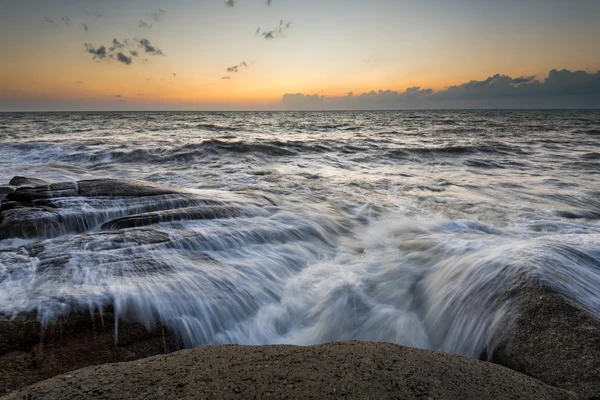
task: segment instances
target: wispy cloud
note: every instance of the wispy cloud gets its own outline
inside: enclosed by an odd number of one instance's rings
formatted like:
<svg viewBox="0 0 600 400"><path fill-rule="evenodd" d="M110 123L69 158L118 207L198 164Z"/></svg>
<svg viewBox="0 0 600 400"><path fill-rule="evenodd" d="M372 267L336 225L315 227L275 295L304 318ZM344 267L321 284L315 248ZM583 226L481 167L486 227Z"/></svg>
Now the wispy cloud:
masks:
<svg viewBox="0 0 600 400"><path fill-rule="evenodd" d="M235 5L239 0L226 0L225 3L226 6L230 7L234 7Z"/></svg>
<svg viewBox="0 0 600 400"><path fill-rule="evenodd" d="M85 31L87 32L88 31L88 27L85 23L81 23L82 26L84 30Z"/></svg>
<svg viewBox="0 0 600 400"><path fill-rule="evenodd" d="M85 12L84 10L84 14L88 16L93 16L98 18L102 16L102 14L98 12L91 12L86 10Z"/></svg>
<svg viewBox="0 0 600 400"><path fill-rule="evenodd" d="M242 67L247 68L248 66L246 62L244 61L243 60L240 64L232 66L227 68L227 72L230 72L237 73Z"/></svg>
<svg viewBox="0 0 600 400"><path fill-rule="evenodd" d="M285 21L281 20L278 26L268 31L263 31L262 34L265 39L270 40L282 37L284 36L284 30L286 30L290 28L292 23L291 21ZM259 32L258 30L257 33Z"/></svg>
<svg viewBox="0 0 600 400"><path fill-rule="evenodd" d="M57 23L52 19L48 17L44 17L45 21L46 22L50 24L57 25Z"/></svg>
<svg viewBox="0 0 600 400"><path fill-rule="evenodd" d="M138 27L143 28L152 28L152 25L147 23L147 22L142 19L140 19L139 22Z"/></svg>
<svg viewBox="0 0 600 400"><path fill-rule="evenodd" d="M175 78L177 77L177 74L173 72L172 74L174 79Z"/></svg>
<svg viewBox="0 0 600 400"><path fill-rule="evenodd" d="M118 94L114 96L117 98L122 98L122 95Z"/></svg>
<svg viewBox="0 0 600 400"><path fill-rule="evenodd" d="M225 76L220 79L225 80L229 80L232 78L228 76Z"/></svg>
<svg viewBox="0 0 600 400"><path fill-rule="evenodd" d="M67 25L71 25L71 22L69 18L67 17L69 16L63 16L62 18L61 16L61 21Z"/></svg>
<svg viewBox="0 0 600 400"><path fill-rule="evenodd" d="M139 38L141 39L134 39L145 52L145 53L155 55L162 55L164 54L161 49L158 48L152 45L149 40L144 38Z"/></svg>
<svg viewBox="0 0 600 400"><path fill-rule="evenodd" d="M84 82L82 81L77 81L74 83L79 84L84 84Z"/></svg>
<svg viewBox="0 0 600 400"><path fill-rule="evenodd" d="M156 22L160 22L162 21L165 14L165 11L161 9L156 9L150 16L152 20L153 20Z"/></svg>
<svg viewBox="0 0 600 400"><path fill-rule="evenodd" d="M108 55L106 47L102 45L96 48L92 44L86 43L85 46L87 52L91 54L92 54L94 59L105 59Z"/></svg>

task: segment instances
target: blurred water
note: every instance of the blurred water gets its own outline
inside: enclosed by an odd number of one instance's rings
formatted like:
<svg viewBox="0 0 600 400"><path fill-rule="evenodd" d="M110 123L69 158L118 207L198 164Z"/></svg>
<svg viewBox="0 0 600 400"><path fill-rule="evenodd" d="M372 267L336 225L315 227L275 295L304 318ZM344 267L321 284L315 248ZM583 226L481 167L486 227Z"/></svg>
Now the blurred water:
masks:
<svg viewBox="0 0 600 400"><path fill-rule="evenodd" d="M249 113L136 113L0 114L0 183L18 174L56 181L104 177L127 177L161 183L200 195L233 201L241 211L237 218L162 223L148 229L102 230L100 217L136 206L126 202L108 205L86 201L68 205L73 212L93 209L96 216L88 231L52 237L0 241L0 312L11 315L34 308L46 323L67 312L114 304L120 318L143 322L149 327L159 320L167 325L189 346L210 343L285 343L306 344L353 339L386 341L476 356L495 343L514 310L506 292L527 280L541 281L568 295L600 317L600 243L600 111L407 111L399 112ZM260 205L248 203L248 196L267 196L270 202Z"/></svg>

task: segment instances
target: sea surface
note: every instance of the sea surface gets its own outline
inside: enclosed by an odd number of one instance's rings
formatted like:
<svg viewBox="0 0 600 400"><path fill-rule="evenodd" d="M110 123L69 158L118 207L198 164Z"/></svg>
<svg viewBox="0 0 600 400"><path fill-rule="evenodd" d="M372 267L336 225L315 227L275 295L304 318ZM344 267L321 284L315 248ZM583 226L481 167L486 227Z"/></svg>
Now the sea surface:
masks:
<svg viewBox="0 0 600 400"><path fill-rule="evenodd" d="M74 310L88 310L111 302L122 319L168 325L187 346L215 343L267 344L274 343L310 344L346 340L385 341L477 357L496 342L516 311L508 292L527 282L540 282L572 298L596 316L600 314L600 111L524 111L283 112L45 113L0 114L0 186L17 174L54 182L95 178L135 178L218 197L252 193L270 199L271 207L250 206L240 218L164 223L160 227L175 242L185 235L186 246L149 246L134 250L102 245L100 235L89 245L69 249L69 240L9 239L0 242L0 314L11 315L34 309L45 323ZM72 253L66 272L39 278L39 260L23 254L23 246L40 241L48 251ZM162 273L126 273L133 251L169 266ZM13 264L17 258L27 267L15 275Z"/></svg>

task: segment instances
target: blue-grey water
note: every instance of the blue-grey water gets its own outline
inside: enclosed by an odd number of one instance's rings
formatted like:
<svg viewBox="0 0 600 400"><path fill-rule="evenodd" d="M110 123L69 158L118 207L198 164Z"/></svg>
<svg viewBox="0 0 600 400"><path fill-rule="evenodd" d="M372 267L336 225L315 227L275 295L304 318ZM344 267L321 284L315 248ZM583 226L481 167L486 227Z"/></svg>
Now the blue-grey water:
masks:
<svg viewBox="0 0 600 400"><path fill-rule="evenodd" d="M247 204L241 217L159 224L159 230L170 239L160 243L142 243L131 238L139 231L106 231L94 225L85 233L0 241L0 314L11 315L34 309L45 323L74 310L90 310L111 303L122 320L167 324L187 346L211 343L267 344L278 343L308 344L355 339L385 341L452 352L475 357L495 342L516 311L506 293L524 282L539 281L565 294L599 317L600 313L600 111L431 111L286 113L281 112L175 113L64 113L0 114L0 184L19 174L54 182L92 178L121 177L145 180L187 190L200 196L243 202L250 196L269 199L268 205ZM73 212L97 208L115 214L133 204L114 202L109 206L65 199ZM45 274L44 262L65 254L71 258L57 273ZM45 250L36 258L24 249L39 241ZM154 270L139 265L162 266Z"/></svg>

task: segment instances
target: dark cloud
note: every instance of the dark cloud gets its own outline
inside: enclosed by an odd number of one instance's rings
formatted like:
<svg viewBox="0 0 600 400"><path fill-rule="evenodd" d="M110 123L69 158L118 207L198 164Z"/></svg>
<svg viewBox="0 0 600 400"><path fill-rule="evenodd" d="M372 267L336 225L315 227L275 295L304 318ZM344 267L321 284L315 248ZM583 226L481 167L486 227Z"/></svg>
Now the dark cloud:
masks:
<svg viewBox="0 0 600 400"><path fill-rule="evenodd" d="M128 57L122 53L120 53L120 52L116 54L116 60L124 64L129 65L132 63L132 58L130 57Z"/></svg>
<svg viewBox="0 0 600 400"><path fill-rule="evenodd" d="M517 85L519 84L532 82L535 78L535 76L531 76L527 77L522 77L514 78L512 81L513 84Z"/></svg>
<svg viewBox="0 0 600 400"><path fill-rule="evenodd" d="M141 48L146 52L144 53L155 55L163 55L163 53L160 49L153 46L148 39L142 38L140 39L135 39L139 46Z"/></svg>
<svg viewBox="0 0 600 400"><path fill-rule="evenodd" d="M152 25L147 23L147 22L141 19L139 21L138 27L143 28L152 28Z"/></svg>
<svg viewBox="0 0 600 400"><path fill-rule="evenodd" d="M272 0L267 0L266 3L267 5L271 5L272 4Z"/></svg>
<svg viewBox="0 0 600 400"><path fill-rule="evenodd" d="M91 54L92 54L94 59L105 59L108 55L106 47L102 45L96 48L92 45L86 42L85 47L87 52Z"/></svg>
<svg viewBox="0 0 600 400"><path fill-rule="evenodd" d="M350 91L346 96L330 97L298 93L283 95L282 102L284 107L290 109L392 109L415 108L600 108L600 72L590 73L583 71L551 70L548 77L541 81L532 76L515 78L505 75L497 74L482 80L474 80L458 85L451 86L437 92L417 87L408 88L403 92L388 90L373 91L356 95Z"/></svg>
<svg viewBox="0 0 600 400"><path fill-rule="evenodd" d="M227 72L232 72L237 73L242 67L247 68L248 66L246 62L244 61L243 60L240 64L232 66L227 68Z"/></svg>
<svg viewBox="0 0 600 400"><path fill-rule="evenodd" d="M239 0L226 0L225 2L226 6L230 7L234 7L235 5Z"/></svg>
<svg viewBox="0 0 600 400"><path fill-rule="evenodd" d="M114 96L117 98L122 98L122 95L118 94Z"/></svg>
<svg viewBox="0 0 600 400"><path fill-rule="evenodd" d="M256 35L260 34L260 29L262 28L258 27L260 28L257 28L255 35Z"/></svg>
<svg viewBox="0 0 600 400"><path fill-rule="evenodd" d="M85 23L81 23L81 24L83 28L86 32L88 31L88 27Z"/></svg>
<svg viewBox="0 0 600 400"><path fill-rule="evenodd" d="M71 22L67 16L63 16L62 18L61 16L61 21L67 25L71 25Z"/></svg>
<svg viewBox="0 0 600 400"><path fill-rule="evenodd" d="M172 74L174 79L175 78L177 77L177 74L173 72Z"/></svg>
<svg viewBox="0 0 600 400"><path fill-rule="evenodd" d="M161 22L163 19L165 12L164 10L160 9L156 9L151 15L151 19L155 21L156 22Z"/></svg>
<svg viewBox="0 0 600 400"><path fill-rule="evenodd" d="M119 50L125 48L127 45L127 41L124 42L126 43L120 43L115 37L112 42L112 46L109 50L112 52L116 51L114 50Z"/></svg>
<svg viewBox="0 0 600 400"><path fill-rule="evenodd" d="M134 57L139 57L140 53L136 48L142 48L146 54L157 55L163 55L163 51L155 47L145 38L126 39L122 42L114 38L112 42L112 46L108 49L104 46L95 47L91 44L87 43L85 45L86 51L94 56L94 59L107 59L116 61L128 65L132 64ZM137 59L142 62L148 62L147 58ZM126 55L127 51L130 56Z"/></svg>
<svg viewBox="0 0 600 400"><path fill-rule="evenodd" d="M232 78L228 76L225 76L220 79L225 80L229 80Z"/></svg>
<svg viewBox="0 0 600 400"><path fill-rule="evenodd" d="M292 22L290 21L284 22L286 21L281 20L278 26L271 30L262 32L263 37L268 40L279 38L284 36L284 35L283 31L289 29L291 26Z"/></svg>
<svg viewBox="0 0 600 400"><path fill-rule="evenodd" d="M45 22L55 25L57 25L57 23L52 19L48 17L45 17Z"/></svg>

